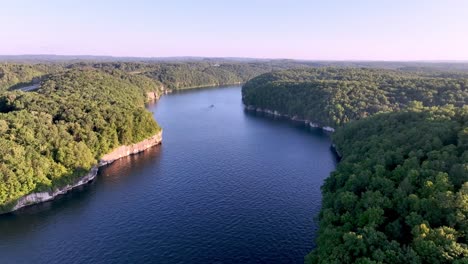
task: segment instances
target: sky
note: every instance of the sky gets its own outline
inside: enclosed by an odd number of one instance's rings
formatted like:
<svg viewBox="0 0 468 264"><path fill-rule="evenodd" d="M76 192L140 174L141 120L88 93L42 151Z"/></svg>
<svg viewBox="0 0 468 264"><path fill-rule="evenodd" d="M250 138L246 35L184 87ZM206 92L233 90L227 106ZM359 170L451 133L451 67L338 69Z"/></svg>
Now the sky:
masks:
<svg viewBox="0 0 468 264"><path fill-rule="evenodd" d="M161 57L184 56L219 57L282 58L317 60L468 60L468 0L306 0L190 0L130 0L0 0L0 55L36 54L129 56L134 57Z"/></svg>

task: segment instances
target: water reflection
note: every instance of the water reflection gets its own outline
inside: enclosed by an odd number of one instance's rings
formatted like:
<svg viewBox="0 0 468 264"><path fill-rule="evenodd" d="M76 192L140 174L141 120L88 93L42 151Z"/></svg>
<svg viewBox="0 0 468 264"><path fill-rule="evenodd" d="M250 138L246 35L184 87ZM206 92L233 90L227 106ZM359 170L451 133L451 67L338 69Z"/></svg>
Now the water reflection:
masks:
<svg viewBox="0 0 468 264"><path fill-rule="evenodd" d="M16 240L21 237L21 234L26 235L30 235L38 231L56 217L68 212L78 213L82 210L86 210L90 202L94 200L96 194L96 189L101 185L116 185L125 184L126 181L133 180L143 174L141 172L146 170L148 166L157 166L160 160L162 146L158 145L140 153L122 158L109 165L100 168L96 179L85 185L78 187L67 193L58 197L54 200L26 207L14 212L0 216L0 230L2 230L1 237L5 238L9 236L14 236Z"/></svg>
<svg viewBox="0 0 468 264"><path fill-rule="evenodd" d="M122 159L117 160L111 164L100 168L98 176L103 183L108 184L124 184L128 180L136 180L135 178L141 176L143 171L145 171L148 166L158 166L162 156L162 145L158 145L137 154L121 158Z"/></svg>
<svg viewBox="0 0 468 264"><path fill-rule="evenodd" d="M322 130L324 129L316 127L312 127L303 121L290 120L290 118L282 116L278 116L262 112L251 111L244 109L244 113L247 118L255 119L257 123L258 122L264 122L269 123L272 125L285 126L283 125L291 126L291 125L302 131L313 133L315 137L323 138L325 140L329 140L332 133Z"/></svg>

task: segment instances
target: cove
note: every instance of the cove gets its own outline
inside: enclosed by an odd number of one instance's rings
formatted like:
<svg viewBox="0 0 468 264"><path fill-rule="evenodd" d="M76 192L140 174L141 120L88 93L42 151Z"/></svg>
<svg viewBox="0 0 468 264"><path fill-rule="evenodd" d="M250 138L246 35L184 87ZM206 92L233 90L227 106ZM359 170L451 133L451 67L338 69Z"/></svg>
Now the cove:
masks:
<svg viewBox="0 0 468 264"><path fill-rule="evenodd" d="M243 111L240 86L191 90L163 96L157 103L148 106L164 130L164 143L137 155L126 157L100 169L98 176L93 182L56 200L27 208L0 217L0 263L134 263L303 263L303 257L313 248L317 224L314 220L320 209L321 200L320 187L325 179L335 167L337 161L330 148L331 143L327 134L321 130L284 120L275 120Z"/></svg>

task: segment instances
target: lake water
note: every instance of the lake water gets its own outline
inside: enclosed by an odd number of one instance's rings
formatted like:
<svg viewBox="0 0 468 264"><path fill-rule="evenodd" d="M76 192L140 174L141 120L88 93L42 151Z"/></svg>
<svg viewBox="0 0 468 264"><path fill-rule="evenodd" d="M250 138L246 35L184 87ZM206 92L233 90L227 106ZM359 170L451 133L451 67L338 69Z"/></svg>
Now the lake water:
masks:
<svg viewBox="0 0 468 264"><path fill-rule="evenodd" d="M241 90L239 86L185 91L164 96L158 103L148 106L164 129L163 144L138 155L125 158L101 169L95 181L52 202L30 207L12 214L0 216L0 263L302 263L304 256L313 248L317 225L314 218L319 211L321 201L320 186L336 165L336 159L330 149L330 139L324 132L287 121L280 121L244 112L241 100Z"/></svg>

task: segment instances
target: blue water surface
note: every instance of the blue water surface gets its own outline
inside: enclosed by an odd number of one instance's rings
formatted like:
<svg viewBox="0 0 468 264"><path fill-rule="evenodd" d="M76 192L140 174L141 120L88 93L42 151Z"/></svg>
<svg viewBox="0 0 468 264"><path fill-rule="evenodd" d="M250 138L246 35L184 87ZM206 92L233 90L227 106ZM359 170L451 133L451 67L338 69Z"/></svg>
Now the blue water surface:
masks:
<svg viewBox="0 0 468 264"><path fill-rule="evenodd" d="M319 129L312 129L300 124L268 118L245 112L241 102L241 90L239 86L192 90L163 96L158 102L148 107L163 128L163 144L148 150L141 154L125 158L101 169L95 181L52 202L30 207L12 214L0 216L0 263L302 263L304 257L314 246L317 224L314 220L320 209L321 198L320 187L335 167L337 161L330 149L330 137Z"/></svg>

